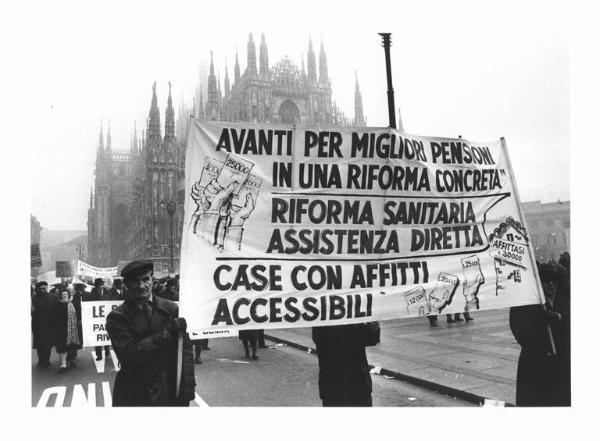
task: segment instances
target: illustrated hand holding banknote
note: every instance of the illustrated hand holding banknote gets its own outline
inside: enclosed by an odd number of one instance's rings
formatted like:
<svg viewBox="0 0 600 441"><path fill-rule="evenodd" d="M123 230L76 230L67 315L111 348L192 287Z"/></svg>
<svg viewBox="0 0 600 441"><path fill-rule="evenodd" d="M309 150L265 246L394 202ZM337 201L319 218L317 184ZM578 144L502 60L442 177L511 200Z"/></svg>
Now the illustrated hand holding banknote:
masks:
<svg viewBox="0 0 600 441"><path fill-rule="evenodd" d="M262 179L250 174L253 164L249 161L229 154L223 163L206 157L201 178L192 188L192 196L198 207L194 214L193 232L197 232L198 226L201 226L200 234L209 240L213 241L213 245L220 249L236 247L240 249L243 230L243 225L255 208Z"/></svg>

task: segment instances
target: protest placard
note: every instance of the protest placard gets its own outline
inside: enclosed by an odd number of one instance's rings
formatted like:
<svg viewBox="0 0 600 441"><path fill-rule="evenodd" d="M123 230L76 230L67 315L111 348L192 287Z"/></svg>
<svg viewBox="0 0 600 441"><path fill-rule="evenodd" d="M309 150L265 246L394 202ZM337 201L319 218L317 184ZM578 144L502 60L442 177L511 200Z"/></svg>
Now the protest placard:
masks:
<svg viewBox="0 0 600 441"><path fill-rule="evenodd" d="M185 215L183 228L181 266L181 314L187 319L189 328L228 335L231 330L314 326L351 323L538 303L542 297L530 240L523 220L505 143L501 140L483 143L459 139L415 136L391 128L332 128L259 126L243 123L213 123L194 120L189 131L186 159Z"/></svg>
<svg viewBox="0 0 600 441"><path fill-rule="evenodd" d="M106 331L106 318L111 311L120 305L123 301L84 301L81 305L82 319L83 347L96 346L111 345L110 339Z"/></svg>
<svg viewBox="0 0 600 441"><path fill-rule="evenodd" d="M75 274L73 266L74 266L72 261L56 261L55 264L56 277L64 277L66 278L73 277Z"/></svg>
<svg viewBox="0 0 600 441"><path fill-rule="evenodd" d="M39 244L32 244L31 247L31 252L30 254L31 258L31 262L30 267L33 268L41 267L42 266L42 262Z"/></svg>

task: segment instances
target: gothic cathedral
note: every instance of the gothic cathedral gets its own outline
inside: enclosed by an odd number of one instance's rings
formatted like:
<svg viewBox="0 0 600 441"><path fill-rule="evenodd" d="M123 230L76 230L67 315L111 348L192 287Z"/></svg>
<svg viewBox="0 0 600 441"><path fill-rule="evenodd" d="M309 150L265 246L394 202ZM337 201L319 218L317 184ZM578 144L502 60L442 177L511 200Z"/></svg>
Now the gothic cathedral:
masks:
<svg viewBox="0 0 600 441"><path fill-rule="evenodd" d="M105 145L101 126L96 162L94 190L91 194L88 212L88 263L102 267L117 266L134 259L149 259L154 261L157 278L166 275L171 271L178 272L178 260L183 220L184 172L187 125L192 115L202 120L241 121L265 124L312 124L346 126L366 126L359 87L356 79L354 119L347 117L332 100L331 82L323 42L320 47L318 70L312 43L309 38L305 69L304 57L300 68L286 56L274 65L269 67L268 51L264 33L261 37L258 60L252 34L250 34L247 49L247 63L245 71L241 75L237 52L235 59L234 76L231 84L226 66L222 89L220 79L215 76L212 51L205 105L200 85L192 106L188 109L181 105L176 123L172 100L170 83L165 117L164 136L161 135L160 112L154 82L147 126L140 140L134 130L129 151L112 150L110 125L107 132ZM170 255L174 255L174 268L169 268Z"/></svg>

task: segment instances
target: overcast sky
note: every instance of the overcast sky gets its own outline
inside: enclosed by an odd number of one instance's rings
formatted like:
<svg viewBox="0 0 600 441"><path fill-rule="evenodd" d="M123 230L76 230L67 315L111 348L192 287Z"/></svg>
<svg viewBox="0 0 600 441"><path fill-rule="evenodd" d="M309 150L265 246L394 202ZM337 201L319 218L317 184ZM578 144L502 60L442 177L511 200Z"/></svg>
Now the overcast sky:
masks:
<svg viewBox="0 0 600 441"><path fill-rule="evenodd" d="M293 2L223 2L219 4L166 2L131 4L96 2L91 4L54 2L40 3L31 28L36 50L32 65L37 66L35 102L30 103L36 114L36 140L29 150L32 167L30 186L31 210L45 229L85 229L100 122L111 123L113 149L128 149L135 120L139 133L144 127L150 104L152 84L156 80L162 124L169 81L172 81L176 112L182 95L189 104L199 78L199 67L208 63L211 49L223 80L226 60L231 80L237 47L242 73L246 66L247 35L253 32L258 51L261 32L266 36L271 66L286 55L300 65L302 53L306 54L310 35L318 57L319 42L324 42L335 102L352 118L355 70L358 74L365 114L371 126L387 126L387 106L384 55L377 32L393 32L391 53L396 105L400 108L405 131L424 136L458 136L483 142L506 137L522 201L541 200L545 202L570 199L569 176L569 41L561 24L565 11L545 1L543 9L538 4L459 2L419 2L419 6L380 1L333 3L306 1Z"/></svg>

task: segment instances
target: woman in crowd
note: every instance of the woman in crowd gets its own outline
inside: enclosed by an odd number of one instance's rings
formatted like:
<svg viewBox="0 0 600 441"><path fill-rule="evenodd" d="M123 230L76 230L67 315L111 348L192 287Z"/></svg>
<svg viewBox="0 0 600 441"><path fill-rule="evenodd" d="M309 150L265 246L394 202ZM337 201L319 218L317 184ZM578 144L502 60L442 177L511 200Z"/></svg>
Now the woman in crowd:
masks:
<svg viewBox="0 0 600 441"><path fill-rule="evenodd" d="M59 373L65 373L68 367L74 367L78 349L81 348L82 336L80 335L78 323L78 313L75 306L72 301L72 296L68 289L64 287L61 291L59 299L55 306L54 321L54 335L55 347L60 359L60 368Z"/></svg>

